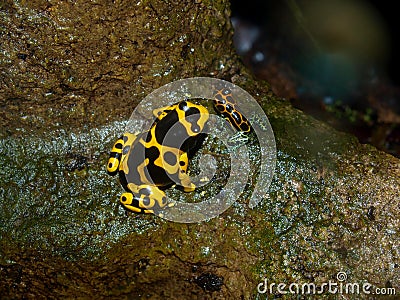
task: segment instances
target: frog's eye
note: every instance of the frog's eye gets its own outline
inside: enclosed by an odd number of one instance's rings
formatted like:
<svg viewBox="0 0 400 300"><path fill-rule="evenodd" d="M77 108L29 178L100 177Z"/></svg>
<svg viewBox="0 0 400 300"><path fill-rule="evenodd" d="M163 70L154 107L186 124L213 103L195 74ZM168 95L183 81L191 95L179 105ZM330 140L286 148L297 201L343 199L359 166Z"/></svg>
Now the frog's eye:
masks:
<svg viewBox="0 0 400 300"><path fill-rule="evenodd" d="M200 131L200 127L196 124L192 124L191 128L192 132L197 133L201 132Z"/></svg>

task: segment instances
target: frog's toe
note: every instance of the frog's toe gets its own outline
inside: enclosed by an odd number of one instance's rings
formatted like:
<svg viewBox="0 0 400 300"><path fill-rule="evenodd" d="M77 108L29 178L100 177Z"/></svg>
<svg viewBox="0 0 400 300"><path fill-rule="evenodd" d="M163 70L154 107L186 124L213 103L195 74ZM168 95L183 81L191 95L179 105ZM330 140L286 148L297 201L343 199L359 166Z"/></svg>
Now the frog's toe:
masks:
<svg viewBox="0 0 400 300"><path fill-rule="evenodd" d="M190 185L182 187L184 188L182 189L186 192L191 192L195 190L196 186L192 183Z"/></svg>
<svg viewBox="0 0 400 300"><path fill-rule="evenodd" d="M176 205L176 201L172 201L173 202L169 202L167 205L167 207L172 207Z"/></svg>
<svg viewBox="0 0 400 300"><path fill-rule="evenodd" d="M190 192L194 191L196 187L194 183L190 181L192 180L190 178L187 174L183 174L185 175L180 178L180 183L178 185L186 192Z"/></svg>

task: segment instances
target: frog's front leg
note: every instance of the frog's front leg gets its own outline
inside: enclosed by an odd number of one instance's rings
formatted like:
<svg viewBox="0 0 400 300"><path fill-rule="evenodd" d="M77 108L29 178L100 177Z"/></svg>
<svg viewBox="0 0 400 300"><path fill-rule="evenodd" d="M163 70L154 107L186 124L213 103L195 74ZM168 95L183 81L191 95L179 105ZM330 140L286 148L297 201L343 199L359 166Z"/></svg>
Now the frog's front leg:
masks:
<svg viewBox="0 0 400 300"><path fill-rule="evenodd" d="M133 192L128 192L121 194L120 201L123 205L126 208L137 213L151 213L158 214L159 211L166 206L173 206L175 203L167 203L167 198L165 193L156 186L146 185L141 185L137 186L133 184L128 184L128 188Z"/></svg>
<svg viewBox="0 0 400 300"><path fill-rule="evenodd" d="M189 176L186 172L187 172L188 164L188 153L186 152L182 152L181 156L179 158L179 162L180 170L178 174L178 177L179 181L177 184L182 187L185 192L191 192L195 190L195 186L192 182Z"/></svg>
<svg viewBox="0 0 400 300"><path fill-rule="evenodd" d="M228 138L227 144L232 151L248 143L249 141L249 135L246 133L242 131L238 131L238 132Z"/></svg>

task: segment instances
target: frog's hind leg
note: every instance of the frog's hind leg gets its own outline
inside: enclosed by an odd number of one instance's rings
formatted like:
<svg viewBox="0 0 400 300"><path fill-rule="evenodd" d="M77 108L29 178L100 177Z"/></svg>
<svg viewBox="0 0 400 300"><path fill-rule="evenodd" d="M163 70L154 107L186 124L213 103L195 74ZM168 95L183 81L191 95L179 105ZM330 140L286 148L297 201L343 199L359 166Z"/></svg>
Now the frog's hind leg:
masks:
<svg viewBox="0 0 400 300"><path fill-rule="evenodd" d="M167 198L165 192L159 189L158 187L150 185L141 185L137 186L133 184L128 184L128 188L133 191L133 193L127 192L122 194L120 200L124 207L128 209L137 213L152 213L158 215L160 210L166 206L170 207L174 205L174 203L168 203Z"/></svg>

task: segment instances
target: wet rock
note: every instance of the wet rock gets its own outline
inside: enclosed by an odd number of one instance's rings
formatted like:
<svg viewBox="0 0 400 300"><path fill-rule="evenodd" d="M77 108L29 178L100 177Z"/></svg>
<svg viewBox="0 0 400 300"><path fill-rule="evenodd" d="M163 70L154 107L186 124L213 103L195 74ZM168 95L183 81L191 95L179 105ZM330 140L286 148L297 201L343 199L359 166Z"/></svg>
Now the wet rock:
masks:
<svg viewBox="0 0 400 300"><path fill-rule="evenodd" d="M41 1L7 1L0 6L3 48L0 63L3 77L0 90L1 109L0 172L0 293L3 298L88 298L95 296L114 298L150 298L189 299L195 297L222 299L254 299L258 284L265 279L272 283L322 283L335 279L338 272L346 272L349 282L369 282L374 286L399 288L399 192L400 164L398 160L367 145L362 145L353 137L340 133L292 108L289 103L274 96L266 83L254 82L232 52L228 1L167 2L159 1L110 2L106 1L49 3ZM178 78L210 74L233 81L255 96L268 116L274 130L278 152L275 176L261 203L252 210L247 205L257 177L252 176L241 198L221 216L198 224L184 224L169 222L155 216L126 213L117 201L122 189L116 179L107 175L105 169L109 148L121 133L134 106L153 89ZM223 163L223 150L210 141L204 145L210 153L218 153L225 171L229 163ZM252 174L257 174L257 142L250 143ZM193 194L188 200L201 201L201 194ZM200 285L191 279L197 277Z"/></svg>

